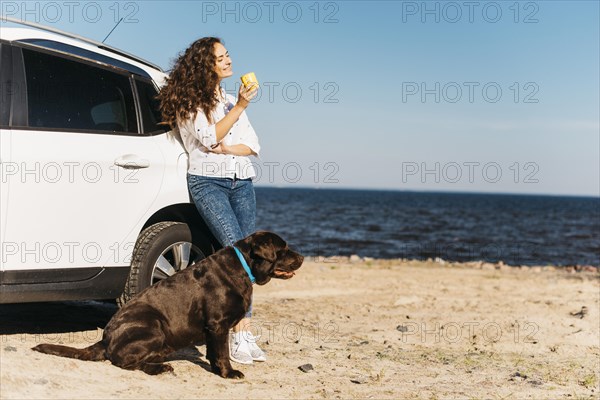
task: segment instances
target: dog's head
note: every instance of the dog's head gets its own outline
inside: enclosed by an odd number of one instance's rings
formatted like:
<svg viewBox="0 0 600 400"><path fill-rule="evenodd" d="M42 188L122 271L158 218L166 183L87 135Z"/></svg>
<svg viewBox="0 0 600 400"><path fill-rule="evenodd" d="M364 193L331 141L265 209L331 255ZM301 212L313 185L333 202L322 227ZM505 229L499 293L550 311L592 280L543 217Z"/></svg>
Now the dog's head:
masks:
<svg viewBox="0 0 600 400"><path fill-rule="evenodd" d="M272 232L261 231L253 234L242 240L236 244L248 258L251 270L256 279L256 284L263 285L269 282L271 278L288 279L294 276L294 273L302 264L304 257L298 253L290 249L285 241L280 237Z"/></svg>

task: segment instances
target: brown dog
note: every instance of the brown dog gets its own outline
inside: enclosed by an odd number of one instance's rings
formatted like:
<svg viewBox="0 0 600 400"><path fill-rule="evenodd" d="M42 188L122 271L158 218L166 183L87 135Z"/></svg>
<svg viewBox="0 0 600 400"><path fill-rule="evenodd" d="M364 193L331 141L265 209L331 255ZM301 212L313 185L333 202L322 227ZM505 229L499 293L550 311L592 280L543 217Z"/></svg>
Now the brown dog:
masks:
<svg viewBox="0 0 600 400"><path fill-rule="evenodd" d="M157 374L173 370L171 366L163 363L167 355L176 350L198 343L206 343L206 356L213 372L225 378L243 378L244 374L232 368L229 358L229 330L242 319L251 304L252 284L233 248L228 246L205 259L144 290L123 306L112 318L105 327L102 340L87 348L77 349L60 345L42 344L32 348L39 352L84 360L100 361L108 359L115 365L128 370L139 369L149 374ZM258 285L265 285L271 278L290 279L303 262L303 256L289 249L285 241L275 234L268 232L257 232L235 244L247 262Z"/></svg>

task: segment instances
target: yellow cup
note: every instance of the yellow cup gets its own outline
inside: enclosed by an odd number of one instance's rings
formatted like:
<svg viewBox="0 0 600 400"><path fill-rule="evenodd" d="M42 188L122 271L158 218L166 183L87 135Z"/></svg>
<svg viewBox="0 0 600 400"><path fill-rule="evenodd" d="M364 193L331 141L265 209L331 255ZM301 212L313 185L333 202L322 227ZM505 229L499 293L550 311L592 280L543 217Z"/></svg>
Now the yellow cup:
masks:
<svg viewBox="0 0 600 400"><path fill-rule="evenodd" d="M242 76L241 79L242 82L246 88L250 88L250 87L254 86L258 87L259 85L258 81L254 72L250 72Z"/></svg>

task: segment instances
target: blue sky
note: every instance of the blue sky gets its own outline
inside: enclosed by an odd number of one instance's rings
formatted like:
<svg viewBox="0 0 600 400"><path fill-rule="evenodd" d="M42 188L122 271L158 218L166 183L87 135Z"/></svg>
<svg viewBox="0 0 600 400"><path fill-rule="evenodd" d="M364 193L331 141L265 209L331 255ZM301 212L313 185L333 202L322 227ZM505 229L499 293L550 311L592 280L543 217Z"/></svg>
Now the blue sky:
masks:
<svg viewBox="0 0 600 400"><path fill-rule="evenodd" d="M600 195L599 56L599 1L499 1L495 2L401 1L254 1L247 2L197 1L116 1L80 2L17 2L3 1L2 12L102 41L120 17L124 18L106 43L136 54L168 69L177 53L201 36L221 36L233 59L235 75L224 84L232 94L237 88L237 76L252 70L263 84L261 95L247 110L262 144L257 185L334 188L365 188L401 190Z"/></svg>

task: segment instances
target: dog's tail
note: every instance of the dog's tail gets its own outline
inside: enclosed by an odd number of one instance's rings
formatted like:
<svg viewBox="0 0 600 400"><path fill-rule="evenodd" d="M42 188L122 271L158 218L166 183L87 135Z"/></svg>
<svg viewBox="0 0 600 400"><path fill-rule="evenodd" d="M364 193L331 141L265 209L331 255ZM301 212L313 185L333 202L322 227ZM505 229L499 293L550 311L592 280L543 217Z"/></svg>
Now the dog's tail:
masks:
<svg viewBox="0 0 600 400"><path fill-rule="evenodd" d="M59 356L91 361L99 361L106 360L105 350L106 350L104 343L100 341L86 348L80 349L70 347L61 345L49 344L41 344L34 347L32 349L39 352Z"/></svg>

